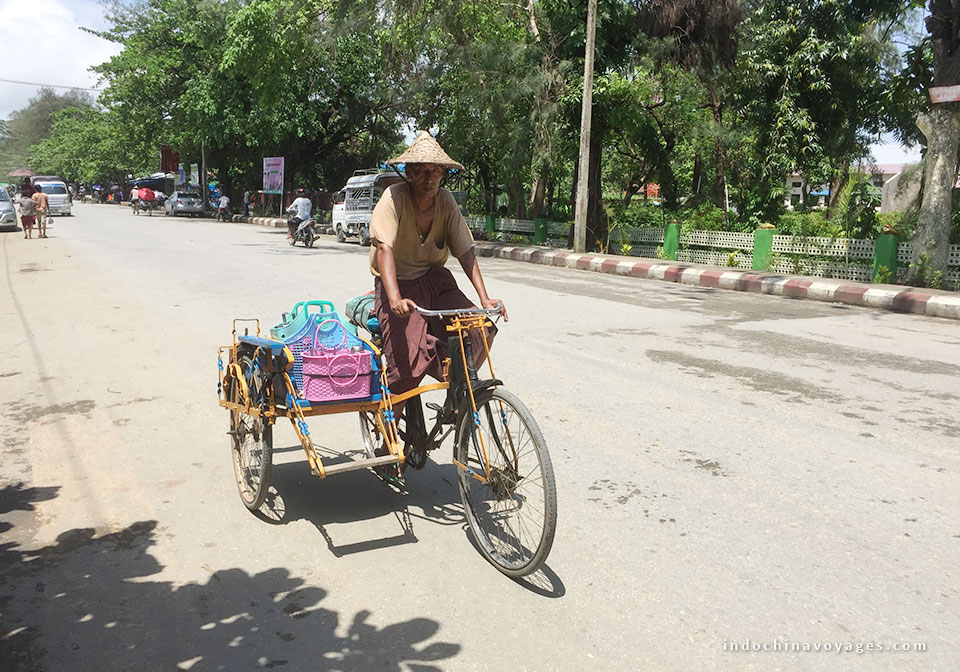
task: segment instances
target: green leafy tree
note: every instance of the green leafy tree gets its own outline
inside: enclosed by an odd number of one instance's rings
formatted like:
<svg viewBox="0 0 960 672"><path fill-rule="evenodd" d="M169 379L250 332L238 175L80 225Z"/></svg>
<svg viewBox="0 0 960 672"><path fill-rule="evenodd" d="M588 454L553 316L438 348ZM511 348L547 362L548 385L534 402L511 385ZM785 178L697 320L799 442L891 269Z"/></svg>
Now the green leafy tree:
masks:
<svg viewBox="0 0 960 672"><path fill-rule="evenodd" d="M16 168L30 167L30 147L50 136L55 113L70 107L89 107L92 103L91 97L85 92L73 90L60 95L50 88L41 88L28 102L25 107L14 112L6 123L4 130L0 137L0 174L4 175Z"/></svg>
<svg viewBox="0 0 960 672"><path fill-rule="evenodd" d="M641 21L651 36L669 39L669 58L692 73L702 85L712 117L713 131L713 154L715 173L714 201L717 206L726 209L726 188L724 137L724 79L735 61L738 51L738 28L745 15L737 0L636 0L642 12Z"/></svg>
<svg viewBox="0 0 960 672"><path fill-rule="evenodd" d="M884 50L868 28L878 21L894 19L903 7L903 0L827 0L799 3L788 0L769 0L758 6L745 22L748 46L739 63L747 75L746 84L739 94L742 115L756 128L756 156L761 168L748 205L754 214L769 221L777 217L782 208L786 175L799 170L812 184L821 181L832 184L832 199L837 197L848 175L851 162L866 155L870 141L879 134L883 94L882 65Z"/></svg>
<svg viewBox="0 0 960 672"><path fill-rule="evenodd" d="M70 181L77 181L89 184L101 182L124 184L128 174L141 174L152 170L145 148L134 145L123 135L110 112L92 107L66 108L54 114L50 136L32 147L30 153L31 164L37 167L38 172L56 174Z"/></svg>
<svg viewBox="0 0 960 672"><path fill-rule="evenodd" d="M205 150L208 165L217 168L226 191L230 194L258 181L262 156L286 156L288 182L337 189L352 171L381 159L400 139L394 99L382 70L383 41L375 20L348 31L338 31L333 23L337 3L324 0L230 0L226 2L198 2L191 0L149 0L136 12L114 12L112 28L99 34L123 45L122 52L96 68L109 85L100 99L116 113L126 133L144 143L168 144L186 156L197 157Z"/></svg>

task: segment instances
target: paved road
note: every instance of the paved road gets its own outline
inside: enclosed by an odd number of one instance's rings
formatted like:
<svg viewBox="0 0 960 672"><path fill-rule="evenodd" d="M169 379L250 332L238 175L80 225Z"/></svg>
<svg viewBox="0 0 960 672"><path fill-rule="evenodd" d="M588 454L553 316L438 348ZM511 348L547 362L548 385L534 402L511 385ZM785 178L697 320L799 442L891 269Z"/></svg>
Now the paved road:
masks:
<svg viewBox="0 0 960 672"><path fill-rule="evenodd" d="M254 517L238 501L229 458L225 414L215 403L216 348L229 339L230 318L258 316L267 323L305 296L343 301L371 286L363 249L322 239L314 250L287 247L281 232L243 225L132 215L124 209L88 204L50 229L50 239L25 241L19 233L0 234L0 534L0 656L5 670L242 670L277 667L289 670L954 670L958 668L960 449L960 334L952 321L689 287L489 259L482 260L491 294L507 301L511 315L494 348L497 372L532 409L547 436L558 477L560 525L547 570L524 584L504 579L475 552L465 528L448 454L410 477L408 494L394 492L366 471L320 481L311 477L289 426L276 430L278 521ZM313 420L313 435L327 451L360 449L354 416ZM734 652L744 642L772 647L921 643L923 652Z"/></svg>

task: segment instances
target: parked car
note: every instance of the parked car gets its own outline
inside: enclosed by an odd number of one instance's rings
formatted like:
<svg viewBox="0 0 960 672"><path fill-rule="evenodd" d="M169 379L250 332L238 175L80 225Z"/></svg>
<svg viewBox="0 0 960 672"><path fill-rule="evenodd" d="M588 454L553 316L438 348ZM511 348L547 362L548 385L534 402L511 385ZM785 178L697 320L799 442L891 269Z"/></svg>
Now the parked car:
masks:
<svg viewBox="0 0 960 672"><path fill-rule="evenodd" d="M34 186L39 186L42 192L48 195L49 214L54 215L58 214L68 216L72 216L72 200L66 184L61 178L53 176L35 176L30 179Z"/></svg>
<svg viewBox="0 0 960 672"><path fill-rule="evenodd" d="M164 213L168 215L175 216L182 215L201 216L203 212L202 202L199 193L195 192L181 191L174 191L170 195L164 202Z"/></svg>
<svg viewBox="0 0 960 672"><path fill-rule="evenodd" d="M17 229L17 218L13 201L5 188L0 188L0 227L7 228Z"/></svg>

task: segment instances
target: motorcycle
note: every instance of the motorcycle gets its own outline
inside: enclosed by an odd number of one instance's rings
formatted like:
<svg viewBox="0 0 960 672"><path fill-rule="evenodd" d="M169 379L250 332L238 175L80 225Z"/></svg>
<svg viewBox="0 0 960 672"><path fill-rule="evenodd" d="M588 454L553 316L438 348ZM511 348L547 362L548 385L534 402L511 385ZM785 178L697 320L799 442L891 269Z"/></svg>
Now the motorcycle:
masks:
<svg viewBox="0 0 960 672"><path fill-rule="evenodd" d="M303 242L306 247L311 248L317 236L315 226L315 222L312 218L300 221L295 215L287 220L288 226L293 225L297 227L292 236L288 238L289 245L294 246L299 241Z"/></svg>

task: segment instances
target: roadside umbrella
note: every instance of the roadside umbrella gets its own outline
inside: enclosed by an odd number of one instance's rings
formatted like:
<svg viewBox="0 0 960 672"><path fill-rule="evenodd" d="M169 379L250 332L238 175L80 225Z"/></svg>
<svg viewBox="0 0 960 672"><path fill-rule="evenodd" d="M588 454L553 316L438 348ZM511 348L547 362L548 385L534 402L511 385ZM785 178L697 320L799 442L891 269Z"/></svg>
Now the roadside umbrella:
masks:
<svg viewBox="0 0 960 672"><path fill-rule="evenodd" d="M7 176L12 177L30 177L34 175L34 173L28 169L24 168L19 168L8 173Z"/></svg>

